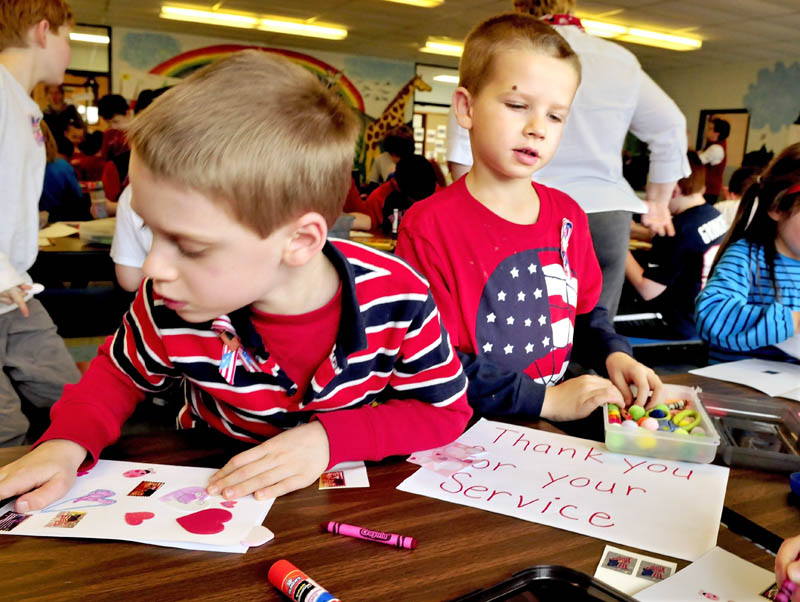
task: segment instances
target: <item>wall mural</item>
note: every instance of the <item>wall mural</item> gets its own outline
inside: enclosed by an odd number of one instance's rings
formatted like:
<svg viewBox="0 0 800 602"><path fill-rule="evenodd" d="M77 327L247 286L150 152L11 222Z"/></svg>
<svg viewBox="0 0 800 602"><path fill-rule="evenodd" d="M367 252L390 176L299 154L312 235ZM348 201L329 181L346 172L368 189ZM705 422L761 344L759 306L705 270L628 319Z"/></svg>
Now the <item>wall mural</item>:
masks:
<svg viewBox="0 0 800 602"><path fill-rule="evenodd" d="M284 48L266 47L180 34L168 34L116 28L114 32L114 44L113 71L116 75L113 90L130 99L135 98L142 89L160 87L176 83L198 69L233 52L249 48L253 48L282 55L314 73L324 82L335 89L362 119L362 133L358 141L355 156L355 167L363 176L380 150L378 146L387 129L410 121L413 93L415 89L426 90L431 88L414 75L414 63L315 51L313 55Z"/></svg>
<svg viewBox="0 0 800 602"><path fill-rule="evenodd" d="M774 70L767 68L759 70L756 81L750 84L747 92L743 99L744 104L752 115L752 127L757 128L769 127L772 132L777 132L782 128L794 123L798 118L800 111L800 63L795 62L787 68L782 61L775 63Z"/></svg>

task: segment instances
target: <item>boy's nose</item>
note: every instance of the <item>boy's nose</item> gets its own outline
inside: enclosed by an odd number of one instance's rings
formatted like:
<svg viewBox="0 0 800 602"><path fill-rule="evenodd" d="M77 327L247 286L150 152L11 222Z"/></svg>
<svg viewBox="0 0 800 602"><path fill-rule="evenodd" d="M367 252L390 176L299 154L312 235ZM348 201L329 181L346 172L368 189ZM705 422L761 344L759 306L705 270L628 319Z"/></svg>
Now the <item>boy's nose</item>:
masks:
<svg viewBox="0 0 800 602"><path fill-rule="evenodd" d="M165 253L154 243L143 264L142 269L145 276L156 281L169 281L174 280L176 276L175 271L171 264L167 259Z"/></svg>
<svg viewBox="0 0 800 602"><path fill-rule="evenodd" d="M546 130L546 120L544 117L536 115L532 115L527 121L525 125L525 135L540 138L544 137Z"/></svg>

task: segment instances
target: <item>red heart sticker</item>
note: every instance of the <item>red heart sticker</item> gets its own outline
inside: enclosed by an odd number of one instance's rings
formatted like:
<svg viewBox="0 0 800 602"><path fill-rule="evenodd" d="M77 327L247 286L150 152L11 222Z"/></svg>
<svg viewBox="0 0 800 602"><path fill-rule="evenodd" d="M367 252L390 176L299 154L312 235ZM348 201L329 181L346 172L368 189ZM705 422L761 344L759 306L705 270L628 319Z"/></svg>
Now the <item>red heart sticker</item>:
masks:
<svg viewBox="0 0 800 602"><path fill-rule="evenodd" d="M203 510L177 518L177 521L186 531L197 534L213 534L218 533L224 530L223 523L228 521L233 517L232 513L227 510L216 508L212 508Z"/></svg>
<svg viewBox="0 0 800 602"><path fill-rule="evenodd" d="M132 512L125 514L125 521L130 525L136 526L141 524L145 520L153 518L155 515L151 512Z"/></svg>

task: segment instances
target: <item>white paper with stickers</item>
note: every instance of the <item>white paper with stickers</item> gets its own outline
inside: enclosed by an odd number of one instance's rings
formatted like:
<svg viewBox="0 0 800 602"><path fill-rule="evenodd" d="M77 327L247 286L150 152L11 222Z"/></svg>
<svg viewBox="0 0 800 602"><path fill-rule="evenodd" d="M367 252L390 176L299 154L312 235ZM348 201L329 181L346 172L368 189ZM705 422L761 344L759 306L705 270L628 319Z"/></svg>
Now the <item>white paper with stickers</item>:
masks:
<svg viewBox="0 0 800 602"><path fill-rule="evenodd" d="M423 467L397 487L401 490L507 515L674 557L693 560L715 547L729 470L725 467L648 458L608 452L602 443L482 419L460 437L457 441L485 454L449 477Z"/></svg>
<svg viewBox="0 0 800 602"><path fill-rule="evenodd" d="M126 540L163 546L213 551L243 553L251 546L260 545L273 537L271 533L261 525L275 499L257 501L252 495L234 500L208 495L205 490L209 478L217 469L134 462L100 460L90 471L80 473L67 495L39 511L22 516L14 512L13 501L0 508L0 534L109 539Z"/></svg>

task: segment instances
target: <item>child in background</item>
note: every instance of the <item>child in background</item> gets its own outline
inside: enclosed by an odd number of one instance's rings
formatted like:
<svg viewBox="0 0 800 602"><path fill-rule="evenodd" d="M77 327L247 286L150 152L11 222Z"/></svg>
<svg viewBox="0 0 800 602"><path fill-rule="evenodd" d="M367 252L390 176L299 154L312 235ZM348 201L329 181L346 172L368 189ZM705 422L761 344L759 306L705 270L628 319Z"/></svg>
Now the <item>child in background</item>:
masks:
<svg viewBox="0 0 800 602"><path fill-rule="evenodd" d="M376 157L371 166L368 178L368 186L370 190L389 179L394 172L397 164L401 159L414 154L414 143L412 129L405 125L401 125L390 130L385 137L382 144L383 152Z"/></svg>
<svg viewBox="0 0 800 602"><path fill-rule="evenodd" d="M729 228L733 224L739 204L745 191L757 180L758 176L762 172L762 167L752 166L744 166L735 170L731 176L728 185L723 191L723 199L714 204L714 208L722 214Z"/></svg>
<svg viewBox="0 0 800 602"><path fill-rule="evenodd" d="M48 222L67 221L84 221L92 219L90 210L91 202L88 196L84 196L74 170L66 160L58 156L57 142L44 119L40 124L45 143L46 157L46 165L43 189L39 202L39 210L48 212Z"/></svg>
<svg viewBox="0 0 800 602"><path fill-rule="evenodd" d="M702 163L707 166L706 175L706 189L705 198L708 203L717 203L722 187L724 172L727 160L726 141L730 133L730 123L721 118L715 117L708 121L706 132L706 147L698 155Z"/></svg>
<svg viewBox="0 0 800 602"><path fill-rule="evenodd" d="M722 215L704 199L706 169L699 160L696 152L688 152L691 175L679 181L669 205L675 232L674 237L656 236L652 239L652 249L634 255L629 250L626 265L626 286L623 290L622 303L623 313L660 313L662 317L653 319L615 322L617 332L623 335L662 339L691 339L697 337L694 320L695 298L705 284L716 253L728 228Z"/></svg>
<svg viewBox="0 0 800 602"><path fill-rule="evenodd" d="M33 264L38 254L39 201L43 187L46 162L45 144L40 126L42 112L29 95L37 83L61 84L70 57L69 32L73 21L70 7L62 0L0 0L0 188L0 363L0 445L21 445L24 441L30 423L22 411L22 404L45 409L50 407L60 394L65 383L78 381L80 374L46 310L30 292L32 281L27 271Z"/></svg>
<svg viewBox="0 0 800 602"><path fill-rule="evenodd" d="M100 153L105 161L102 174L103 189L107 200L105 204L107 216L116 216L118 198L123 188L123 183L127 178L130 153L123 131L130 121L132 116L129 106L125 98L117 94L110 94L101 98L98 103L98 113L107 127L103 134L103 141Z"/></svg>
<svg viewBox="0 0 800 602"><path fill-rule="evenodd" d="M27 492L15 501L18 513L41 508L67 492L83 462L92 465L145 395L180 385L186 398L178 423L187 429L201 422L253 447L235 456L209 480L208 493L232 499L254 493L259 500L275 497L313 483L326 468L345 460L374 460L447 444L461 433L471 413L466 400L466 381L425 281L395 257L346 241L326 242L327 227L339 215L350 178L358 120L341 98L305 69L278 55L251 50L234 54L193 74L155 101L130 127L132 203L153 233L153 244L143 267L147 277L117 333L105 342L80 384L68 387L52 412L53 424L30 453L0 470L0 499Z"/></svg>
<svg viewBox="0 0 800 602"><path fill-rule="evenodd" d="M584 417L604 402L629 403L634 400L628 383L638 386L636 402L642 404L662 386L655 373L632 358L627 340L614 332L604 307L595 307L601 290L601 275L588 230L587 216L569 196L531 181L532 174L554 157L580 77L580 63L571 48L550 26L527 14L504 14L482 22L468 35L460 65L460 83L452 99L459 125L469 130L474 164L465 177L409 209L401 225L396 252L426 276L469 378L468 400L481 414L512 414L566 421ZM598 376L586 375L561 382L571 356L579 351L608 373L612 382Z"/></svg>
<svg viewBox="0 0 800 602"><path fill-rule="evenodd" d="M380 226L385 234L390 234L397 231L394 227L394 209L398 210L398 226L405 213L414 203L430 196L436 191L437 179L433 166L429 160L420 155L411 155L400 160L397 165L394 178L398 189L390 193L381 209L381 221Z"/></svg>
<svg viewBox="0 0 800 602"><path fill-rule="evenodd" d="M712 362L731 361L748 357L796 361L800 356L800 338L796 335L800 330L800 142L786 148L766 169L758 181L748 188L741 202L733 225L720 249L709 281L697 299L696 312L698 335L709 343L709 357Z"/></svg>

